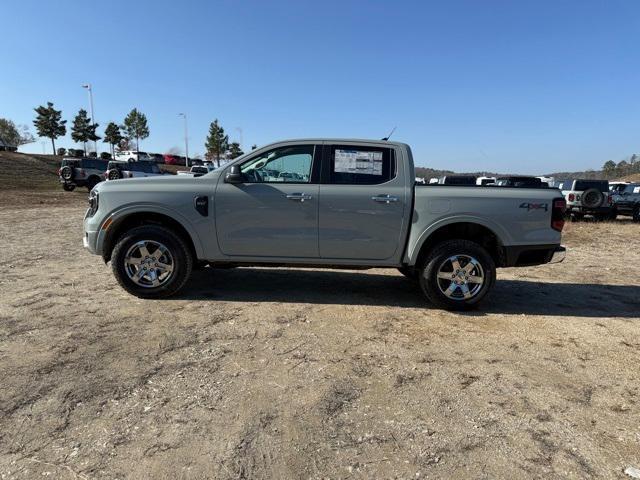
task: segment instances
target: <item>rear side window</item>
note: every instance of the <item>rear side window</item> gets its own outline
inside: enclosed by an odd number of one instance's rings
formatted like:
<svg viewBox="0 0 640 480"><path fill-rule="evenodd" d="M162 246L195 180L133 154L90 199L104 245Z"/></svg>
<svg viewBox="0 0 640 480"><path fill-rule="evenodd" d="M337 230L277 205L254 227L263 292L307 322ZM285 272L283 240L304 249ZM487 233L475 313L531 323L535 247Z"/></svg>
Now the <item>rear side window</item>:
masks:
<svg viewBox="0 0 640 480"><path fill-rule="evenodd" d="M334 184L371 185L385 183L396 176L396 162L393 150L388 148L343 146L336 145L329 148L329 183Z"/></svg>
<svg viewBox="0 0 640 480"><path fill-rule="evenodd" d="M609 188L608 181L590 180L576 180L574 190L579 191L583 191L587 190L591 188L595 188L602 192L608 192Z"/></svg>

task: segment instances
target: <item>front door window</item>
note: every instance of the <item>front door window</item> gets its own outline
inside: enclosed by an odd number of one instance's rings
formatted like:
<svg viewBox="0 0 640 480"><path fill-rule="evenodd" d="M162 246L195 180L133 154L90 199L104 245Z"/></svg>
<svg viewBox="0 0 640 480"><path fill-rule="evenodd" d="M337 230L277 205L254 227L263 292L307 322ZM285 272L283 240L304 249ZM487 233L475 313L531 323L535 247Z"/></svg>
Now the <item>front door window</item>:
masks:
<svg viewBox="0 0 640 480"><path fill-rule="evenodd" d="M300 146L283 147L269 151L250 160L241 166L241 170L247 183L309 183L310 181L314 150L314 145L298 145Z"/></svg>

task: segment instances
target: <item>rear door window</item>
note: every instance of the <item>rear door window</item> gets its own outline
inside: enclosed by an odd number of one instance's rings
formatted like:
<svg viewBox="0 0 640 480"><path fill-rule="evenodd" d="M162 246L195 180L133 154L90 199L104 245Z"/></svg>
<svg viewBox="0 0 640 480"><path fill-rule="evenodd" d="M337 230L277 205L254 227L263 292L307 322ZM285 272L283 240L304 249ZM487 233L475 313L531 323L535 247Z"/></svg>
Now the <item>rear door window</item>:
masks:
<svg viewBox="0 0 640 480"><path fill-rule="evenodd" d="M396 176L396 162L393 150L389 148L379 147L365 147L345 145L333 145L328 149L328 176L328 183L333 184L356 185L373 185L387 182Z"/></svg>

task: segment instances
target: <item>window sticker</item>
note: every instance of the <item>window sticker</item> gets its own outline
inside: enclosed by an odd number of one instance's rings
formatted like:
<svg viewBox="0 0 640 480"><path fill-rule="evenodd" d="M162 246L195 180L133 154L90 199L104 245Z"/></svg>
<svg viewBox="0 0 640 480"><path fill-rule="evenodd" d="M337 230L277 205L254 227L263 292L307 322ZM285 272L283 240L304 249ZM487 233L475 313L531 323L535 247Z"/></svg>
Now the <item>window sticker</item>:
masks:
<svg viewBox="0 0 640 480"><path fill-rule="evenodd" d="M379 151L370 151L350 150L336 149L335 153L334 172L339 173L351 173L382 176L383 153Z"/></svg>

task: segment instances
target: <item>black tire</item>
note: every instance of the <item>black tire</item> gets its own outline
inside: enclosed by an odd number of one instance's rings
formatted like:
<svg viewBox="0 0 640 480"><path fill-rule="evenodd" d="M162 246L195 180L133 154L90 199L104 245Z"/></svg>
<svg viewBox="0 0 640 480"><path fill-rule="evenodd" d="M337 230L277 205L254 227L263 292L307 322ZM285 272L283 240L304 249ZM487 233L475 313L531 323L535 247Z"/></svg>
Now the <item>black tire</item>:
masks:
<svg viewBox="0 0 640 480"><path fill-rule="evenodd" d="M108 173L108 179L110 180L114 180L121 179L122 177L122 172L117 168L112 168Z"/></svg>
<svg viewBox="0 0 640 480"><path fill-rule="evenodd" d="M70 166L65 166L60 169L60 177L66 181L69 181L73 179L74 175L74 169Z"/></svg>
<svg viewBox="0 0 640 480"><path fill-rule="evenodd" d="M94 176L91 176L87 181L86 186L88 191L90 192L100 181L100 179Z"/></svg>
<svg viewBox="0 0 640 480"><path fill-rule="evenodd" d="M112 270L119 284L129 293L140 298L154 299L165 298L177 293L184 285L190 277L193 268L194 260L192 253L184 240L170 229L161 226L151 225L147 225L134 228L126 232L118 239L111 256ZM137 284L128 275L125 264L125 256L131 247L142 240L158 242L162 244L167 248L173 259L173 271L165 282L156 287L145 287Z"/></svg>
<svg viewBox="0 0 640 480"><path fill-rule="evenodd" d="M633 212L632 218L634 222L640 222L640 206L636 206Z"/></svg>
<svg viewBox="0 0 640 480"><path fill-rule="evenodd" d="M419 280L421 288L426 296L434 306L448 310L460 311L469 310L477 307L487 296L495 283L496 275L495 262L486 249L474 242L467 240L449 240L436 245L423 261L419 273ZM438 270L453 256L472 257L479 265L483 272L478 272L475 266L469 274L475 273L477 277L479 273L483 273L484 280L470 298L464 298L456 299L448 297L441 289L441 285L445 285L448 281L452 286L454 281L438 279ZM462 295L462 289L456 288L455 293ZM465 265L460 265L464 269Z"/></svg>
<svg viewBox="0 0 640 480"><path fill-rule="evenodd" d="M62 186L63 190L66 191L70 192L74 191L75 187L75 185L74 184L70 184L64 183Z"/></svg>
<svg viewBox="0 0 640 480"><path fill-rule="evenodd" d="M398 271L406 277L411 280L417 280L419 274L418 270L414 267L407 266L404 266L399 268L398 267Z"/></svg>
<svg viewBox="0 0 640 480"><path fill-rule="evenodd" d="M582 193L582 206L589 208L597 208L603 205L605 201L605 197L603 193L599 190L595 188L589 188Z"/></svg>

